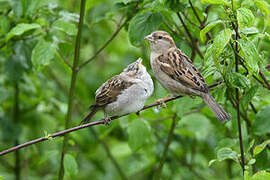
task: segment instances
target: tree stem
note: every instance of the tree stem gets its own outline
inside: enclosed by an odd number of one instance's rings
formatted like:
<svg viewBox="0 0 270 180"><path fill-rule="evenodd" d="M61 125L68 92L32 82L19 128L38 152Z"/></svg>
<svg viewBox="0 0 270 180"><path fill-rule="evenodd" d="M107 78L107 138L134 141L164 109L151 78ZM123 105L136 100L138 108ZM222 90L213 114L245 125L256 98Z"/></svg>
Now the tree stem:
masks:
<svg viewBox="0 0 270 180"><path fill-rule="evenodd" d="M13 117L13 121L16 125L17 124L20 116L19 113L19 86L17 81L14 86L14 104ZM14 170L15 178L16 180L20 180L21 168L21 162L20 151L16 151L15 156L15 166ZM17 136L15 141L14 143L16 147L19 143L18 137Z"/></svg>
<svg viewBox="0 0 270 180"><path fill-rule="evenodd" d="M238 128L239 136L239 140L241 156L241 165L243 173L244 173L245 168L244 153L243 141L242 134L241 124L240 115L241 117L240 110L240 106L239 89L237 88L235 89L236 97L236 104L237 118ZM241 37L240 36L238 32L238 25L235 25L233 22L232 24L236 33L235 38L236 42L235 43L235 50L238 54L239 52L237 39ZM235 56L235 72L239 72L238 65L238 56Z"/></svg>
<svg viewBox="0 0 270 180"><path fill-rule="evenodd" d="M78 72L77 68L78 66L80 54L80 44L81 34L84 18L85 4L85 0L81 0L80 11L80 16L79 20L77 36L76 35L75 51L72 69L72 74L69 92L68 103L68 108L65 123L65 129L66 129L70 128L72 112L73 108L73 103L75 87L77 74ZM58 179L61 180L63 180L64 174L64 158L67 148L67 144L68 136L66 135L64 135L63 145L62 148L60 166Z"/></svg>
<svg viewBox="0 0 270 180"><path fill-rule="evenodd" d="M169 133L167 139L164 149L159 165L155 175L153 179L157 180L161 179L162 169L166 159L169 148L169 144L170 145L173 138L173 134L176 124L176 115L174 115L174 118L173 116L172 121Z"/></svg>

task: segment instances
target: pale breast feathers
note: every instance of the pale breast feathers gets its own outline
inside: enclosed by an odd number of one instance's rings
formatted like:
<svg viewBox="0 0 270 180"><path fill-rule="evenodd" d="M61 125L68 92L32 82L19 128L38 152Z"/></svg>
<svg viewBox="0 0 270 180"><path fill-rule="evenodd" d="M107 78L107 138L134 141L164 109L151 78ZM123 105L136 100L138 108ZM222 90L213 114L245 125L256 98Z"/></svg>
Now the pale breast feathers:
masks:
<svg viewBox="0 0 270 180"><path fill-rule="evenodd" d="M177 48L173 48L166 53L158 57L158 62L160 65L161 70L167 74L169 76L176 81L189 87L195 90L198 90L203 92L207 92L209 91L204 79L201 75L200 73L194 66L187 56L178 49Z"/></svg>

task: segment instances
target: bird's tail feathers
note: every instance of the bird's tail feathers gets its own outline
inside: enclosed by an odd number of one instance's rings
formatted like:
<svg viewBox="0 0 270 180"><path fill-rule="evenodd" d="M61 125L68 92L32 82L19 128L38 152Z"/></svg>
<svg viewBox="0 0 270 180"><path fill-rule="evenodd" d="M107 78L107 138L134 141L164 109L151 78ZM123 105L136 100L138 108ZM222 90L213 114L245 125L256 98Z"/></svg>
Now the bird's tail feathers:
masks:
<svg viewBox="0 0 270 180"><path fill-rule="evenodd" d="M210 108L214 113L219 121L222 122L227 121L225 120L230 120L231 118L229 114L222 108L210 94L211 93L206 93L208 94L204 94L202 97L204 101Z"/></svg>
<svg viewBox="0 0 270 180"><path fill-rule="evenodd" d="M92 105L93 106L90 106L89 110L90 108L90 110L88 114L84 117L80 124L80 125L88 123L96 113L98 110L98 108L97 107Z"/></svg>

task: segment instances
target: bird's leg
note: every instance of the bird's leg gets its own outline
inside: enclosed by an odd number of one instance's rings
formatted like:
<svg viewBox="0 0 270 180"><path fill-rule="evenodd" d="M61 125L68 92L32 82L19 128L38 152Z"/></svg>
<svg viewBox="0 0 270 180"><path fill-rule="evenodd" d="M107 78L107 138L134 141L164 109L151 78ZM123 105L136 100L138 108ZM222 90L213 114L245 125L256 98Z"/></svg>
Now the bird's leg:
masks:
<svg viewBox="0 0 270 180"><path fill-rule="evenodd" d="M108 126L110 125L111 119L105 112L104 114L104 124Z"/></svg>
<svg viewBox="0 0 270 180"><path fill-rule="evenodd" d="M167 108L167 106L165 102L166 101L172 98L173 97L175 96L170 94L161 99L156 100L156 103L160 103L161 107L166 108Z"/></svg>

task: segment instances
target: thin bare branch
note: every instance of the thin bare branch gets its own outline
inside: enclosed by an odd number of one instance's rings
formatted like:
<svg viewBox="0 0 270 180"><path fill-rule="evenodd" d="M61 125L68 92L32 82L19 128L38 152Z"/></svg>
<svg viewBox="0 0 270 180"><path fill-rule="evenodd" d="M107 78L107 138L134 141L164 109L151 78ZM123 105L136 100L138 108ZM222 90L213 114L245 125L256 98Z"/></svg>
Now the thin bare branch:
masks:
<svg viewBox="0 0 270 180"><path fill-rule="evenodd" d="M187 34L191 42L193 48L195 48L197 52L202 59L204 59L204 57L199 48L197 43L197 39L194 39L188 29L182 17L181 16L180 12L177 12L177 15L183 26L185 30L185 31Z"/></svg>
<svg viewBox="0 0 270 180"><path fill-rule="evenodd" d="M64 56L61 52L57 50L58 53L61 58L68 67L72 69L72 66Z"/></svg>
<svg viewBox="0 0 270 180"><path fill-rule="evenodd" d="M101 119L101 120L93 122L88 123L83 125L78 126L68 129L52 134L47 136L36 139L33 140L19 145L3 151L1 153L0 151L0 156L2 156L6 154L17 150L28 146L34 144L44 141L49 140L56 137L65 135L65 134L85 128L97 125L104 124L105 124L105 119ZM161 105L161 102L155 102L155 103L148 105L144 106L141 111L142 111L149 108ZM175 97L165 100L164 103L166 103L177 99L182 97L184 96L179 96ZM119 119L121 117L129 115L127 114L125 115L119 116L115 116L111 117L111 120ZM215 87L216 86L210 85L211 87Z"/></svg>
<svg viewBox="0 0 270 180"><path fill-rule="evenodd" d="M201 26L202 24L202 22L199 16L192 3L191 0L189 0L189 3L196 17L200 24Z"/></svg>
<svg viewBox="0 0 270 180"><path fill-rule="evenodd" d="M264 81L270 91L270 85L268 81L265 77L261 70L259 70L259 74Z"/></svg>
<svg viewBox="0 0 270 180"><path fill-rule="evenodd" d="M126 25L129 20L129 18L128 18L121 24L123 25L119 26L110 38L110 39L107 40L101 48L96 51L92 57L91 57L86 61L79 65L77 70L79 71L80 69L96 58L103 50L104 49L108 46L111 42L118 34L122 28Z"/></svg>
<svg viewBox="0 0 270 180"><path fill-rule="evenodd" d="M242 134L241 122L240 118L241 114L240 109L240 102L239 89L237 88L235 88L236 98L236 103L237 119L238 129L239 137L239 141L241 156L241 165L243 173L244 173L245 169L245 165L244 150ZM239 53L238 44L237 40L240 38L240 35L238 31L238 27L237 23L236 26L232 21L232 24L236 34L235 37L235 50L237 53L237 54ZM238 66L239 62L238 56L235 56L235 72L239 72Z"/></svg>

